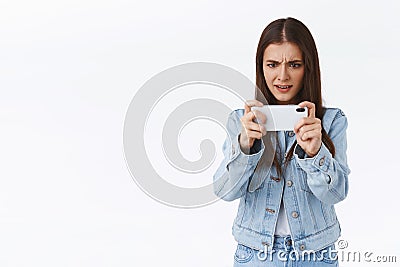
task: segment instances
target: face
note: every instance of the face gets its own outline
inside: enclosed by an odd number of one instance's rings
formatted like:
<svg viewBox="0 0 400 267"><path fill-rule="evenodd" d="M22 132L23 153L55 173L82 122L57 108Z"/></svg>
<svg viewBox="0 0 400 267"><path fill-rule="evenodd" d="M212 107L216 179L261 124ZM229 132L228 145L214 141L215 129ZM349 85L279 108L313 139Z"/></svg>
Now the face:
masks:
<svg viewBox="0 0 400 267"><path fill-rule="evenodd" d="M299 47L295 44L289 42L285 42L281 44L271 44L265 49L263 57L263 66L264 76L268 87L271 92L278 101L278 104L298 104L296 98L297 94L301 90L303 85L304 67L302 53Z"/></svg>

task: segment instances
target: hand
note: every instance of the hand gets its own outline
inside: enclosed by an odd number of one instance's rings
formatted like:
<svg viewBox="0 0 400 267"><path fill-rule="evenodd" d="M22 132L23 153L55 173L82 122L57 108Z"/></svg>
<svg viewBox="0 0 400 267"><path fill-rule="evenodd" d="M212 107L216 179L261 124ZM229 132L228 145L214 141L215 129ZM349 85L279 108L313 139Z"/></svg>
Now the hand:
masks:
<svg viewBox="0 0 400 267"><path fill-rule="evenodd" d="M255 100L247 100L245 104L245 113L241 119L240 119L242 124L242 128L239 141L242 151L248 151L253 146L255 139L261 139L266 133L266 129L262 124L266 124L266 116L261 112L257 110L252 111L251 108L253 106L263 107L263 103L259 101ZM253 121L256 117L258 123Z"/></svg>
<svg viewBox="0 0 400 267"><path fill-rule="evenodd" d="M296 136L297 142L306 153L308 156L313 157L317 154L322 144L322 129L321 120L315 117L315 104L311 102L305 101L299 104L300 107L308 107L308 117L302 118L296 125L294 129Z"/></svg>

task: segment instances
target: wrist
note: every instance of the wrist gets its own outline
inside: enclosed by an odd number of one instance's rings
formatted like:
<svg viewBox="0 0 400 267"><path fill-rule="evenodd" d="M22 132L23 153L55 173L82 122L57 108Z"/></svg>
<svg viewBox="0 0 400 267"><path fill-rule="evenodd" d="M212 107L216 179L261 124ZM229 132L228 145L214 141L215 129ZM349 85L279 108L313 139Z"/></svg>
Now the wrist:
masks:
<svg viewBox="0 0 400 267"><path fill-rule="evenodd" d="M321 148L322 144L323 143L321 143L318 149L314 152L309 152L305 151L306 153L306 157L311 158L315 157L319 152Z"/></svg>
<svg viewBox="0 0 400 267"><path fill-rule="evenodd" d="M244 140L242 139L242 135L240 132L239 137L239 147L242 152L246 154L250 154L250 147L251 149L249 142L249 140Z"/></svg>

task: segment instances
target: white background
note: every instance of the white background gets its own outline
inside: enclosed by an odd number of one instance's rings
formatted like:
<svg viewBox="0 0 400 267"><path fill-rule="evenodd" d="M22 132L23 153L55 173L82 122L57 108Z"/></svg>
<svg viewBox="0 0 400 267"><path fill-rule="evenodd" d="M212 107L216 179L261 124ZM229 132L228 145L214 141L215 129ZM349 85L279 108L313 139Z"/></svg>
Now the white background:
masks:
<svg viewBox="0 0 400 267"><path fill-rule="evenodd" d="M177 209L160 204L141 191L131 177L124 161L122 135L125 112L136 91L152 76L170 67L187 62L204 61L219 63L234 68L254 81L256 48L260 34L266 25L276 18L292 16L302 20L314 35L320 55L324 98L327 105L342 108L349 119L348 138L348 158L351 171L349 197L336 206L342 229L342 238L348 242L350 251L372 252L376 255L395 255L400 262L399 209L399 135L398 102L400 53L399 49L400 23L396 1L184 1L90 1L86 0L54 1L37 1L0 0L0 266L232 266L235 243L230 233L238 202L220 202L198 209ZM365 262L344 263L340 266L365 266ZM221 138L214 142L221 158ZM367 266L395 266L395 263L371 264ZM204 176L205 181L211 182L212 176ZM198 144L191 144L189 149L196 148Z"/></svg>

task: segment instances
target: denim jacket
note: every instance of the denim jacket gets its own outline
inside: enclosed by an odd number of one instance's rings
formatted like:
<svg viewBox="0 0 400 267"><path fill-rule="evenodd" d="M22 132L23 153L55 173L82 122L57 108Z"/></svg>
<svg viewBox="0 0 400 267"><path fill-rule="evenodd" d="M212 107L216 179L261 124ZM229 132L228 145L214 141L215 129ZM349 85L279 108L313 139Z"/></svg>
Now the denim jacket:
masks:
<svg viewBox="0 0 400 267"><path fill-rule="evenodd" d="M302 148L296 143L294 152L281 176L279 177L275 166L270 164L263 164L260 159L266 147L263 140L256 140L249 154L242 153L239 143L239 135L242 128L240 118L245 114L243 109L235 110L229 114L227 125L228 134L223 146L224 158L213 177L215 194L220 198L227 201L240 200L237 214L232 227L232 233L236 241L251 248L267 252L272 248L276 224L282 198L289 223L294 249L298 252L309 250L318 251L336 242L340 235L341 229L334 208L334 204L340 202L348 195L348 176L350 172L347 163L346 149L347 145L346 138L347 118L340 109L326 107L322 122L323 127L335 145L335 154L334 158L323 142L318 154L313 157L308 157ZM276 136L281 148L287 153L297 138L293 131L279 131Z"/></svg>

